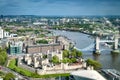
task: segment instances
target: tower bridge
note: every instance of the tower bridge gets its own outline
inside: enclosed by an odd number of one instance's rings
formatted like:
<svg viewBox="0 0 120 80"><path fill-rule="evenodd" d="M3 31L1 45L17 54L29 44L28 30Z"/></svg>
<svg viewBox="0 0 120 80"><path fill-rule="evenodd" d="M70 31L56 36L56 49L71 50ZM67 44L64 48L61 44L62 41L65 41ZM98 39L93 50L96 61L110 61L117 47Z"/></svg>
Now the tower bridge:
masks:
<svg viewBox="0 0 120 80"><path fill-rule="evenodd" d="M115 36L114 40L100 40L100 38L98 37L96 37L95 44L95 50L93 52L97 54L100 54L100 46L99 48L100 44L100 43L107 42L114 43L114 48L112 49L117 50L118 48L118 40L120 37L119 36Z"/></svg>
<svg viewBox="0 0 120 80"><path fill-rule="evenodd" d="M100 43L106 43L104 42L115 43L112 45L114 45L113 49L110 50L115 51L117 51L115 50L119 51L118 48L119 43L118 45L118 38L119 40L120 36L115 36L113 40L102 40L98 37L97 36L95 42L85 48L81 49L79 49L75 47L77 50L84 51L92 51L97 54L100 54L101 50L102 51L107 49L100 49Z"/></svg>

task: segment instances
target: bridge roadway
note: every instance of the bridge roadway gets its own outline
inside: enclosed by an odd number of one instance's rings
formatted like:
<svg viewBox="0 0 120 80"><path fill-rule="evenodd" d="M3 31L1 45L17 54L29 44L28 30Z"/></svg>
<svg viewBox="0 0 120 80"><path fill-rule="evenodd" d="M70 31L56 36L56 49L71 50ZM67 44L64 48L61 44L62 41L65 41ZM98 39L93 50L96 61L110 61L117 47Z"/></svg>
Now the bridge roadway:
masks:
<svg viewBox="0 0 120 80"><path fill-rule="evenodd" d="M80 51L94 51L95 47L95 44L97 43L93 43L88 46L82 49L80 49L76 47L74 48ZM107 42L115 42L112 40L101 40L100 42L102 43ZM103 51L107 49L105 49L100 49L100 51ZM110 50L111 50L111 49L110 48Z"/></svg>
<svg viewBox="0 0 120 80"><path fill-rule="evenodd" d="M113 40L102 40L98 41L103 43L104 42L116 42Z"/></svg>

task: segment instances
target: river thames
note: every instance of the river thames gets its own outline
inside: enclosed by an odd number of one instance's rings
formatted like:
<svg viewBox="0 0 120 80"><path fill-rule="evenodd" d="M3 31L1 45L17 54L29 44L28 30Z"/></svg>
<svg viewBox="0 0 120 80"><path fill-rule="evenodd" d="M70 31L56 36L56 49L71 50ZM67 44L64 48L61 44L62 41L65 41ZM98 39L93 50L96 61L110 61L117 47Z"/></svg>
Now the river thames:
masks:
<svg viewBox="0 0 120 80"><path fill-rule="evenodd" d="M110 51L111 49L102 45L100 47L101 50L104 50L100 52L102 53L100 54L102 55L96 56L93 55L91 50L83 51L82 50L83 53L83 58L86 59L91 58L98 61L102 64L102 68L106 68L104 69L108 68L112 68L113 70L113 68L120 71L120 55L114 55L114 56L110 54ZM55 35L61 35L65 36L70 39L76 43L75 47L79 49L81 49L81 50L86 48L90 45L93 44L95 39L91 36L89 35L78 32L65 31L57 30L52 30Z"/></svg>

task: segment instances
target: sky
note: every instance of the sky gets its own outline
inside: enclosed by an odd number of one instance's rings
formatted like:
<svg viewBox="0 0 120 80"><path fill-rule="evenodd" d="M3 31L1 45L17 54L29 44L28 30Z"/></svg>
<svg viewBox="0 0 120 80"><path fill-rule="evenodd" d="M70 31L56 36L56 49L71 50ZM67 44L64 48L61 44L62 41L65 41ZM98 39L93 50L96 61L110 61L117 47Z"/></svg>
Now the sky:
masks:
<svg viewBox="0 0 120 80"><path fill-rule="evenodd" d="M59 15L60 16L72 16L89 15L120 15L120 0L0 0L0 15L34 15L55 16Z"/></svg>

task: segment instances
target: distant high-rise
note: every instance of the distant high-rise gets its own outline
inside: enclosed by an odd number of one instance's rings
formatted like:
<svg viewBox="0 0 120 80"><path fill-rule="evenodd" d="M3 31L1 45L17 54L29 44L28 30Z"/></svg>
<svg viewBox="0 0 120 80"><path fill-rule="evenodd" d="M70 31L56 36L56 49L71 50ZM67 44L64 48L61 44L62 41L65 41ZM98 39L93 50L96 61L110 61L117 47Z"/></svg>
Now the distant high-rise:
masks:
<svg viewBox="0 0 120 80"><path fill-rule="evenodd" d="M3 18L5 16L1 15L0 14L0 18Z"/></svg>

